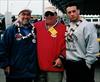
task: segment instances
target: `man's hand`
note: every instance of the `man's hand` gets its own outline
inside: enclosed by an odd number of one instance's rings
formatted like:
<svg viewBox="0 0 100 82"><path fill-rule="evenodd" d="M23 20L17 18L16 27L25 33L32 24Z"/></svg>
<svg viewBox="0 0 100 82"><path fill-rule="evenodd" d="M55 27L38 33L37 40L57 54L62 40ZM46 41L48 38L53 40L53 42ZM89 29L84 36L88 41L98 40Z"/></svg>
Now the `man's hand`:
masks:
<svg viewBox="0 0 100 82"><path fill-rule="evenodd" d="M61 58L57 58L53 63L54 68L55 67L59 67L58 68L62 67L62 63L60 59Z"/></svg>
<svg viewBox="0 0 100 82"><path fill-rule="evenodd" d="M7 66L4 70L5 72L9 74L10 72L10 66Z"/></svg>

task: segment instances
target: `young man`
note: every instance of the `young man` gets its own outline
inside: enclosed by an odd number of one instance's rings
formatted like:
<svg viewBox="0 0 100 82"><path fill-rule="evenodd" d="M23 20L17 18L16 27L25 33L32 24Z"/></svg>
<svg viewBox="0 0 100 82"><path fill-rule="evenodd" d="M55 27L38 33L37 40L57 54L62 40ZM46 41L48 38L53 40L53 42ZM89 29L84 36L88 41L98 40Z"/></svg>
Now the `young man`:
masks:
<svg viewBox="0 0 100 82"><path fill-rule="evenodd" d="M25 9L21 11L20 11L18 15L18 18L14 24L9 27L8 28L4 33L4 35L2 39L2 43L0 47L0 62L2 59L1 65L2 65L1 67L5 69L6 77L6 82L31 82L37 78L38 70L37 54L36 47L36 34L35 30L31 24L30 24L31 12L29 9Z"/></svg>
<svg viewBox="0 0 100 82"><path fill-rule="evenodd" d="M57 18L57 13L55 7L48 7L45 9L44 18L46 18L42 21L35 23L34 25L36 29L37 33L37 43L38 55L39 65L41 72L39 80L39 82L62 82L63 74L64 69L62 65L61 58L64 58L65 56L65 37L64 39L65 33L64 35L65 31L65 26L58 21Z"/></svg>
<svg viewBox="0 0 100 82"><path fill-rule="evenodd" d="M99 51L99 45L97 41L96 42L97 36L97 32L95 26L91 23L88 22L84 19L80 17L80 12L78 4L75 2L69 2L66 6L65 8L67 16L69 17L70 23L69 23L67 28L68 32L67 34L66 32L66 41L67 49L66 53L67 51L66 57L67 61L66 62L66 68L67 82L94 82L94 67L93 65L96 60L97 60L96 55Z"/></svg>

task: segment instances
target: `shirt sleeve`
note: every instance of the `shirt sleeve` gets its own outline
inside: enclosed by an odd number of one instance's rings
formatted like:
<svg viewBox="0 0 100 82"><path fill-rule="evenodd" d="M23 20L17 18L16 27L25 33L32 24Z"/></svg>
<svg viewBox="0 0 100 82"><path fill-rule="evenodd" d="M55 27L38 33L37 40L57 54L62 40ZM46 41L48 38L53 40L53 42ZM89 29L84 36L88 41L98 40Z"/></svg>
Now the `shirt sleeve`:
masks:
<svg viewBox="0 0 100 82"><path fill-rule="evenodd" d="M85 32L85 36L86 46L86 63L91 64L92 64L97 60L96 55L99 51L99 43L97 41L97 31L95 26L93 26L95 25L90 23L88 24L87 24Z"/></svg>
<svg viewBox="0 0 100 82"><path fill-rule="evenodd" d="M9 65L9 56L12 43L13 36L12 38L13 35L10 29L6 29L0 42L0 67L3 68L4 68Z"/></svg>

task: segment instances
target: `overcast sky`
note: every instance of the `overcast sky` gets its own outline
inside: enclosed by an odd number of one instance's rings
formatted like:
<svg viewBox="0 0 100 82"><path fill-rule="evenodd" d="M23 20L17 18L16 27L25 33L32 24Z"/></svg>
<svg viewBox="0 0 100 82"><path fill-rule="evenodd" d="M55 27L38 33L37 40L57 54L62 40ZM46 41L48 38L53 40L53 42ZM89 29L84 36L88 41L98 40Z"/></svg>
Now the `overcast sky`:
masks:
<svg viewBox="0 0 100 82"><path fill-rule="evenodd" d="M8 9L9 12L12 12L13 15L17 15L19 12L21 10L26 8L32 10L32 14L37 14L42 15L43 11L43 0L4 0L0 0L0 13L5 14L5 13L7 10ZM45 3L44 7L48 6L51 4L47 1L49 0L44 0L45 1L44 5ZM7 3L8 3L8 7L7 7Z"/></svg>

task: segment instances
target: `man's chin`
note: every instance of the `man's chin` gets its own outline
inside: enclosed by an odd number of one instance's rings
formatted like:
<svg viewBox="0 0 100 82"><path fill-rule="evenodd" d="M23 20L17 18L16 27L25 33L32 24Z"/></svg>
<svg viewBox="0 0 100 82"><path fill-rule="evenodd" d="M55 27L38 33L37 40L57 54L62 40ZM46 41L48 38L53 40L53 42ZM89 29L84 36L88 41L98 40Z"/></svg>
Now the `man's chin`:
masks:
<svg viewBox="0 0 100 82"><path fill-rule="evenodd" d="M24 22L21 24L26 25L30 24L28 23L30 22Z"/></svg>
<svg viewBox="0 0 100 82"><path fill-rule="evenodd" d="M77 20L76 19L72 19L71 22L76 22Z"/></svg>

